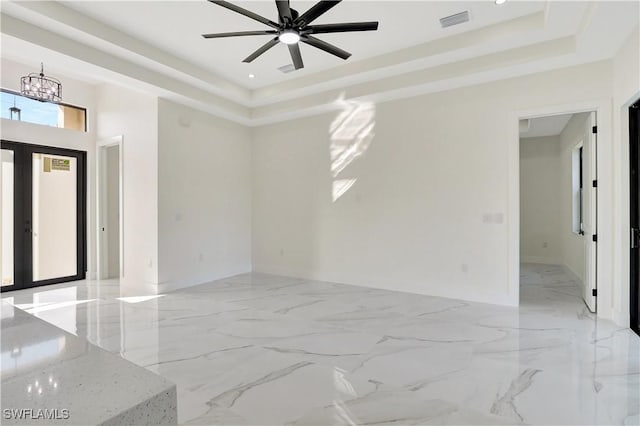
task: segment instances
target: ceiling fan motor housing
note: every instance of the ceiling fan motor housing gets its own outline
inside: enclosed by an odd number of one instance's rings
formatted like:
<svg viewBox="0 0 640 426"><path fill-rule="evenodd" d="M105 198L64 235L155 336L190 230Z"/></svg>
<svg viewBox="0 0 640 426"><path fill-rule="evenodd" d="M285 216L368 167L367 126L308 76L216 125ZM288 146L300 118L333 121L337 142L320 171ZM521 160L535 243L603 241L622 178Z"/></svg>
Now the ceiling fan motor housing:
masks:
<svg viewBox="0 0 640 426"><path fill-rule="evenodd" d="M299 16L299 12L296 10L292 8L290 8L292 17L291 22L287 22L283 22L283 19L286 19L288 21L288 18L284 18L281 16L279 16L279 22L282 24L292 24Z"/></svg>

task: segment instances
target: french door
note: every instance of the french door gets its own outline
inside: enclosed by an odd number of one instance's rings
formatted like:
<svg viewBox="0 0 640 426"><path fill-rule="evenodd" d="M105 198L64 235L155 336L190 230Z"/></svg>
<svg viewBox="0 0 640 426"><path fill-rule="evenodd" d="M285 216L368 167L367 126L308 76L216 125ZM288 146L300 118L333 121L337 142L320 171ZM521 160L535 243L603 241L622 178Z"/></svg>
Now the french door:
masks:
<svg viewBox="0 0 640 426"><path fill-rule="evenodd" d="M1 198L2 203L1 218L2 259L1 270L1 290L6 291L84 279L86 272L86 152L14 142L1 140L2 159Z"/></svg>

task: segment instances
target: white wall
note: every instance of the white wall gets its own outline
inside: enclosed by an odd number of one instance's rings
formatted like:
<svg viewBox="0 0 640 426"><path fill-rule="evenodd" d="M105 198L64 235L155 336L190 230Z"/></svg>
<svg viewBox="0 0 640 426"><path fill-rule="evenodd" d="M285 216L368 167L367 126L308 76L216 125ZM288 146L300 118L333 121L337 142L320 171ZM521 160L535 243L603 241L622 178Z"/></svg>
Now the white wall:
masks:
<svg viewBox="0 0 640 426"><path fill-rule="evenodd" d="M629 273L630 269L629 260L630 245L629 204L629 136L628 107L640 98L640 29L636 28L613 59L613 76L612 80L614 136L613 142L614 179L613 183L615 212L612 225L614 242L613 246L615 258L612 292L607 295L616 322L628 326L629 322L629 300L630 288Z"/></svg>
<svg viewBox="0 0 640 426"><path fill-rule="evenodd" d="M63 102L86 108L87 112L87 132L51 127L16 121L1 119L0 137L5 140L79 150L87 152L87 207L87 243L88 277L95 276L96 266L96 257L95 242L96 238L95 209L95 117L96 98L95 86L75 80L57 72L50 72L63 82ZM15 91L20 91L20 77L29 73L39 70L39 64L30 66L3 59L1 61L1 84L3 88Z"/></svg>
<svg viewBox="0 0 640 426"><path fill-rule="evenodd" d="M198 284L225 277L251 271L251 142L249 128L161 99L159 105L159 269L160 291Z"/></svg>
<svg viewBox="0 0 640 426"><path fill-rule="evenodd" d="M565 183L560 156L560 138L556 136L545 137L525 138L520 139L520 257L522 262L554 264L563 264L562 246L563 234L561 223L561 186Z"/></svg>
<svg viewBox="0 0 640 426"><path fill-rule="evenodd" d="M513 111L605 99L610 96L611 62L601 62L376 105L374 137L368 150L339 175L340 179L358 180L336 203L332 202L332 178L330 167L331 129L336 113L255 128L253 159L253 270L495 303L517 304L517 290L510 282L510 237L506 225L519 222L508 214L510 184L509 180L510 160L512 130L517 129Z"/></svg>
<svg viewBox="0 0 640 426"><path fill-rule="evenodd" d="M121 294L126 295L156 293L158 280L158 101L156 97L114 85L102 84L97 87L97 138L101 140L123 134L123 209L124 239L123 246L124 262L123 279L121 283Z"/></svg>

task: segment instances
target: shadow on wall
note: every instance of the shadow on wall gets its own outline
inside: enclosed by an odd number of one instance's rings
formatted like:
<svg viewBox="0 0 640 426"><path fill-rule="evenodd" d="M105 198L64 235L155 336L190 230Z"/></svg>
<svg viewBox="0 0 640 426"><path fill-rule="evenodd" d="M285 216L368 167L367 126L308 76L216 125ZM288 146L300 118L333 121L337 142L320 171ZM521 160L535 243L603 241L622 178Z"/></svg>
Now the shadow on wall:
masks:
<svg viewBox="0 0 640 426"><path fill-rule="evenodd" d="M336 102L341 107L342 111L331 124L329 130L331 139L330 146L331 174L333 179L332 190L332 199L334 203L356 183L357 178L345 176L344 172L351 163L367 151L375 135L373 131L375 127L375 106L372 102L350 101L344 99L345 94L343 92Z"/></svg>

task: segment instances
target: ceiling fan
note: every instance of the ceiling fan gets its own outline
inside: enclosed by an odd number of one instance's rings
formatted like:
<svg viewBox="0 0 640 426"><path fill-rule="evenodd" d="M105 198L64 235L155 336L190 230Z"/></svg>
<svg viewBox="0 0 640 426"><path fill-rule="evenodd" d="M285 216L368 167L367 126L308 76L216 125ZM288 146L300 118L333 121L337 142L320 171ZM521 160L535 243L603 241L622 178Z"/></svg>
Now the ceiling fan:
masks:
<svg viewBox="0 0 640 426"><path fill-rule="evenodd" d="M241 36L270 35L276 36L242 61L246 63L250 63L280 42L288 45L295 69L300 69L304 66L298 42L304 43L339 57L345 60L352 55L348 52L313 36L315 34L366 31L375 31L378 27L378 22L365 22L310 25L316 19L338 4L342 0L332 1L320 1L301 15L294 9L290 7L289 0L275 0L278 12L278 23L274 22L264 17L226 1L208 0L208 1L248 17L269 26L272 30L234 32L211 34L202 34L207 39Z"/></svg>

